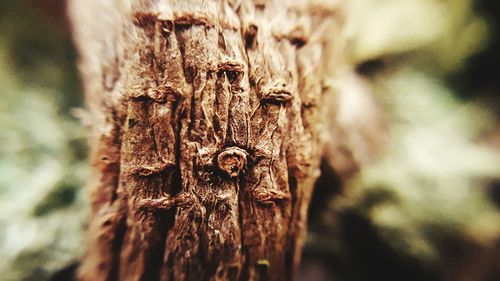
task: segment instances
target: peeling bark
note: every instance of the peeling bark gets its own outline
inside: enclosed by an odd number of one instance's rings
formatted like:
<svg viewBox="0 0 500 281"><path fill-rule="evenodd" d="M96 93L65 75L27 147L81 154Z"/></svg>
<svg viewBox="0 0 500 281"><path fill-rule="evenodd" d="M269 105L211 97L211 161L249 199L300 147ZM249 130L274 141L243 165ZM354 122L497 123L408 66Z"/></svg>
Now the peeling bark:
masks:
<svg viewBox="0 0 500 281"><path fill-rule="evenodd" d="M332 75L332 47L341 22L338 8L333 1L258 1L240 0L174 1L158 0L124 1L71 0L70 8L76 42L81 54L81 68L89 112L93 119L90 143L95 176L89 187L93 213L88 233L89 245L80 269L80 280L291 280L296 271L305 237L307 210L323 151L322 133L331 96L325 80Z"/></svg>

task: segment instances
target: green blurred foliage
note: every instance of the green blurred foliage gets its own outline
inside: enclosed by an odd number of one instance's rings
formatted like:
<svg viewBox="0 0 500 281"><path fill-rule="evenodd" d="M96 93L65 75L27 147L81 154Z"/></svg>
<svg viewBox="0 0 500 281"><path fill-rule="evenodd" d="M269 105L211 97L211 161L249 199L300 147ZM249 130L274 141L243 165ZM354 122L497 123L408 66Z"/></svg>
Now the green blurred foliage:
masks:
<svg viewBox="0 0 500 281"><path fill-rule="evenodd" d="M468 66L469 58L484 49L493 36L485 19L476 13L471 0L420 0L398 1L353 0L348 33L352 38L350 45L350 64L357 69L381 108L388 125L388 139L385 147L376 160L361 169L359 174L344 184L342 194L333 198L312 226L308 251L327 256L333 272L342 280L497 280L500 269L500 211L490 195L492 183L500 181L500 150L484 144L484 138L497 133L499 112L495 105L487 103L479 93L468 93L471 99L463 100L460 91L461 81L450 82ZM498 99L498 89L493 89L486 98Z"/></svg>
<svg viewBox="0 0 500 281"><path fill-rule="evenodd" d="M0 183L0 204L2 208L0 215L0 280L48 280L53 273L76 261L83 250L83 231L87 210L83 185L88 176L85 147L84 130L76 119L70 115L71 108L82 103L74 63L74 54L67 36L25 1L1 1L0 6L0 99Z"/></svg>
<svg viewBox="0 0 500 281"><path fill-rule="evenodd" d="M0 45L3 51L3 63L10 67L11 74L15 76L18 81L27 87L57 89L57 93L49 93L57 104L59 110L67 112L70 108L81 105L83 99L80 90L80 85L76 68L76 53L71 43L70 30L61 11L50 11L56 14L49 16L46 11L42 10L43 3L52 1L24 0L16 1L0 1ZM63 6L65 1L59 0L54 0L56 6ZM50 5L47 9L53 9Z"/></svg>

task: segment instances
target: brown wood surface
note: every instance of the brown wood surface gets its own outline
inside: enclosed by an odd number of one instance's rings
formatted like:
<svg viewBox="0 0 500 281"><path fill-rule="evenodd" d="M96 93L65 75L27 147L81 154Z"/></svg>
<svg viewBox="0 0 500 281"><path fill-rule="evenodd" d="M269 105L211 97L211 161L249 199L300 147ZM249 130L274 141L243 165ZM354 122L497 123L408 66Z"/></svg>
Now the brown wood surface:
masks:
<svg viewBox="0 0 500 281"><path fill-rule="evenodd" d="M325 82L335 68L331 53L340 26L334 1L186 0L182 1L152 0L71 0L70 7L74 36L81 55L81 69L92 127L90 142L94 172L89 191L93 211L88 233L88 248L80 269L80 279L85 281L124 280L291 280L296 271L305 237L307 210L323 151L322 133L325 129L332 92Z"/></svg>

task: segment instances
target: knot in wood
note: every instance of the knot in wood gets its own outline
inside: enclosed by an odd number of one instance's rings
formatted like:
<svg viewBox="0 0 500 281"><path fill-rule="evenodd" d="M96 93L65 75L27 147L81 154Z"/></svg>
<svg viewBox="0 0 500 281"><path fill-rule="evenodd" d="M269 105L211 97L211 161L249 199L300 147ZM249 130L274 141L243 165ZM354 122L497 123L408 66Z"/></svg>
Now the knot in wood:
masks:
<svg viewBox="0 0 500 281"><path fill-rule="evenodd" d="M237 177L245 168L247 163L247 159L248 153L244 150L238 147L230 147L223 150L218 154L217 161L217 167L225 174L232 178Z"/></svg>

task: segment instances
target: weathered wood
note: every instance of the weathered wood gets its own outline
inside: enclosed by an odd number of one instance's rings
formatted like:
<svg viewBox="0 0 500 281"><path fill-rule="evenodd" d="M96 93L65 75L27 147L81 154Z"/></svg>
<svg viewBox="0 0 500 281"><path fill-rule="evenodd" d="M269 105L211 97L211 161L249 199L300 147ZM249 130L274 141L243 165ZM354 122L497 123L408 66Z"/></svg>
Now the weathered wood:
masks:
<svg viewBox="0 0 500 281"><path fill-rule="evenodd" d="M95 177L89 187L93 211L88 234L89 245L80 270L80 280L291 280L299 262L305 235L307 209L315 180L319 174L319 165L323 147L321 135L325 125L325 111L330 103L325 79L332 75L330 51L339 25L336 7L328 1L273 1L189 0L181 1L153 0L124 1L72 0L70 6L76 42L81 54L81 67L92 130L90 142Z"/></svg>

